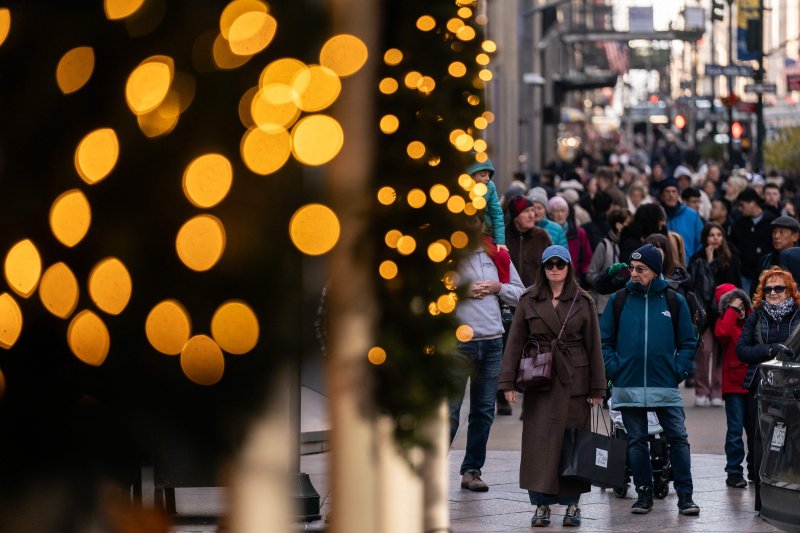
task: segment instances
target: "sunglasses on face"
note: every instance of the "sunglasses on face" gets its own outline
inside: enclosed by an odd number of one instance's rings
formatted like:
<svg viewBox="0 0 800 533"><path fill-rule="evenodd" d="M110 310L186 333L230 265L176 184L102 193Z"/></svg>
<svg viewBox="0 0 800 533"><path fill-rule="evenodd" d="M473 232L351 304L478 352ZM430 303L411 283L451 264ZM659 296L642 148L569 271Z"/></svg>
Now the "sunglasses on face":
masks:
<svg viewBox="0 0 800 533"><path fill-rule="evenodd" d="M780 294L784 293L786 286L782 285L776 285L772 286L765 286L764 289L764 293L767 294L771 293Z"/></svg>
<svg viewBox="0 0 800 533"><path fill-rule="evenodd" d="M544 264L546 270L552 270L554 267L558 270L562 270L566 268L568 263L562 260L559 260L555 261L550 261Z"/></svg>
<svg viewBox="0 0 800 533"><path fill-rule="evenodd" d="M641 274L643 274L650 270L649 269L649 268L643 266L637 265L638 266L629 265L628 268L632 274L634 272Z"/></svg>

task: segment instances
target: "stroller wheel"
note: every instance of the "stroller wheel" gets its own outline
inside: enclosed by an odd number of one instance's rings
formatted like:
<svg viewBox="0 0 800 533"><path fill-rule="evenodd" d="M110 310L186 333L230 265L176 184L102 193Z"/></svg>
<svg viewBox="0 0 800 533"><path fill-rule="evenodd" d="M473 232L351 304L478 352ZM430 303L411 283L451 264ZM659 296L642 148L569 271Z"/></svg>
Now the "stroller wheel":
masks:
<svg viewBox="0 0 800 533"><path fill-rule="evenodd" d="M628 486L627 484L621 488L615 488L613 489L614 495L618 498L624 498L627 494L628 490Z"/></svg>
<svg viewBox="0 0 800 533"><path fill-rule="evenodd" d="M669 480L660 480L655 483L654 490L654 496L659 499L664 499L669 493Z"/></svg>

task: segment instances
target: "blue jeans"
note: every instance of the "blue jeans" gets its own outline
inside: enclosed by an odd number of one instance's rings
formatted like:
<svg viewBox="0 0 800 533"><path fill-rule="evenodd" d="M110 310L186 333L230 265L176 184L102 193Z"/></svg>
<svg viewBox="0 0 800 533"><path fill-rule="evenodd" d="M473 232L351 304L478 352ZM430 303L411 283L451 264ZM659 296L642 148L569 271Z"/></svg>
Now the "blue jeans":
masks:
<svg viewBox="0 0 800 533"><path fill-rule="evenodd" d="M742 464L745 459L745 447L742 435L745 429L750 443L750 428L745 424L749 417L747 410L747 394L727 394L724 395L727 424L725 443L726 465L725 470L728 475L743 475L743 469ZM752 470L752 452L748 446L747 459L748 469Z"/></svg>
<svg viewBox="0 0 800 533"><path fill-rule="evenodd" d="M457 343L458 355L464 359L464 365L457 365L454 369L460 393L450 401L450 418L451 426L450 439L451 445L459 426L460 411L468 378L470 381L470 411L468 419L468 427L466 453L460 469L461 474L471 469L480 472L485 462L487 444L490 430L494 417L496 395L498 386L497 381L502 362L503 342L502 337L494 339L469 341L465 343Z"/></svg>
<svg viewBox="0 0 800 533"><path fill-rule="evenodd" d="M528 490L529 497L531 504L535 506L544 505L553 505L558 504L567 506L573 504L577 505L579 502L580 495L566 496L559 496Z"/></svg>
<svg viewBox="0 0 800 533"><path fill-rule="evenodd" d="M621 408L623 423L628 434L628 460L636 487L653 487L653 479L648 442L648 435L647 410L654 411L658 417L668 443L671 464L673 470L675 491L679 494L691 494L693 490L691 467L690 448L685 426L685 415L682 407L652 407L650 408Z"/></svg>

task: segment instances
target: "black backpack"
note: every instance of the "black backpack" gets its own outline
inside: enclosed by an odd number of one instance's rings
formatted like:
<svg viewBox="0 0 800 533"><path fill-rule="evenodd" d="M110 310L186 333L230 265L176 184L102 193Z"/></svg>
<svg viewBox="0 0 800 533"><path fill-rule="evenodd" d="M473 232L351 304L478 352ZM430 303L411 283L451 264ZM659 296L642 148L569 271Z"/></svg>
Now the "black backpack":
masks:
<svg viewBox="0 0 800 533"><path fill-rule="evenodd" d="M673 327L674 338L677 343L678 335L680 305L676 291L668 287L665 290L665 296L671 316ZM613 303L613 310L615 321L616 331L618 335L621 314L629 293L628 288L623 288L616 291Z"/></svg>

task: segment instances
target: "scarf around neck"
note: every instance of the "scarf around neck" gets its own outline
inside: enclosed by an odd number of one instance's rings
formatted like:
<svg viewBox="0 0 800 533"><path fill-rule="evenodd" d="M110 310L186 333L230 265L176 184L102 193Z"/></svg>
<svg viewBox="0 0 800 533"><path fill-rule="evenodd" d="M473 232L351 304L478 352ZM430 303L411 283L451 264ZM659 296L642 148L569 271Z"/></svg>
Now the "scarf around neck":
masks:
<svg viewBox="0 0 800 533"><path fill-rule="evenodd" d="M794 306L794 298L789 297L776 304L772 304L765 301L763 303L763 307L769 316L776 321L780 321L783 317L793 310Z"/></svg>

